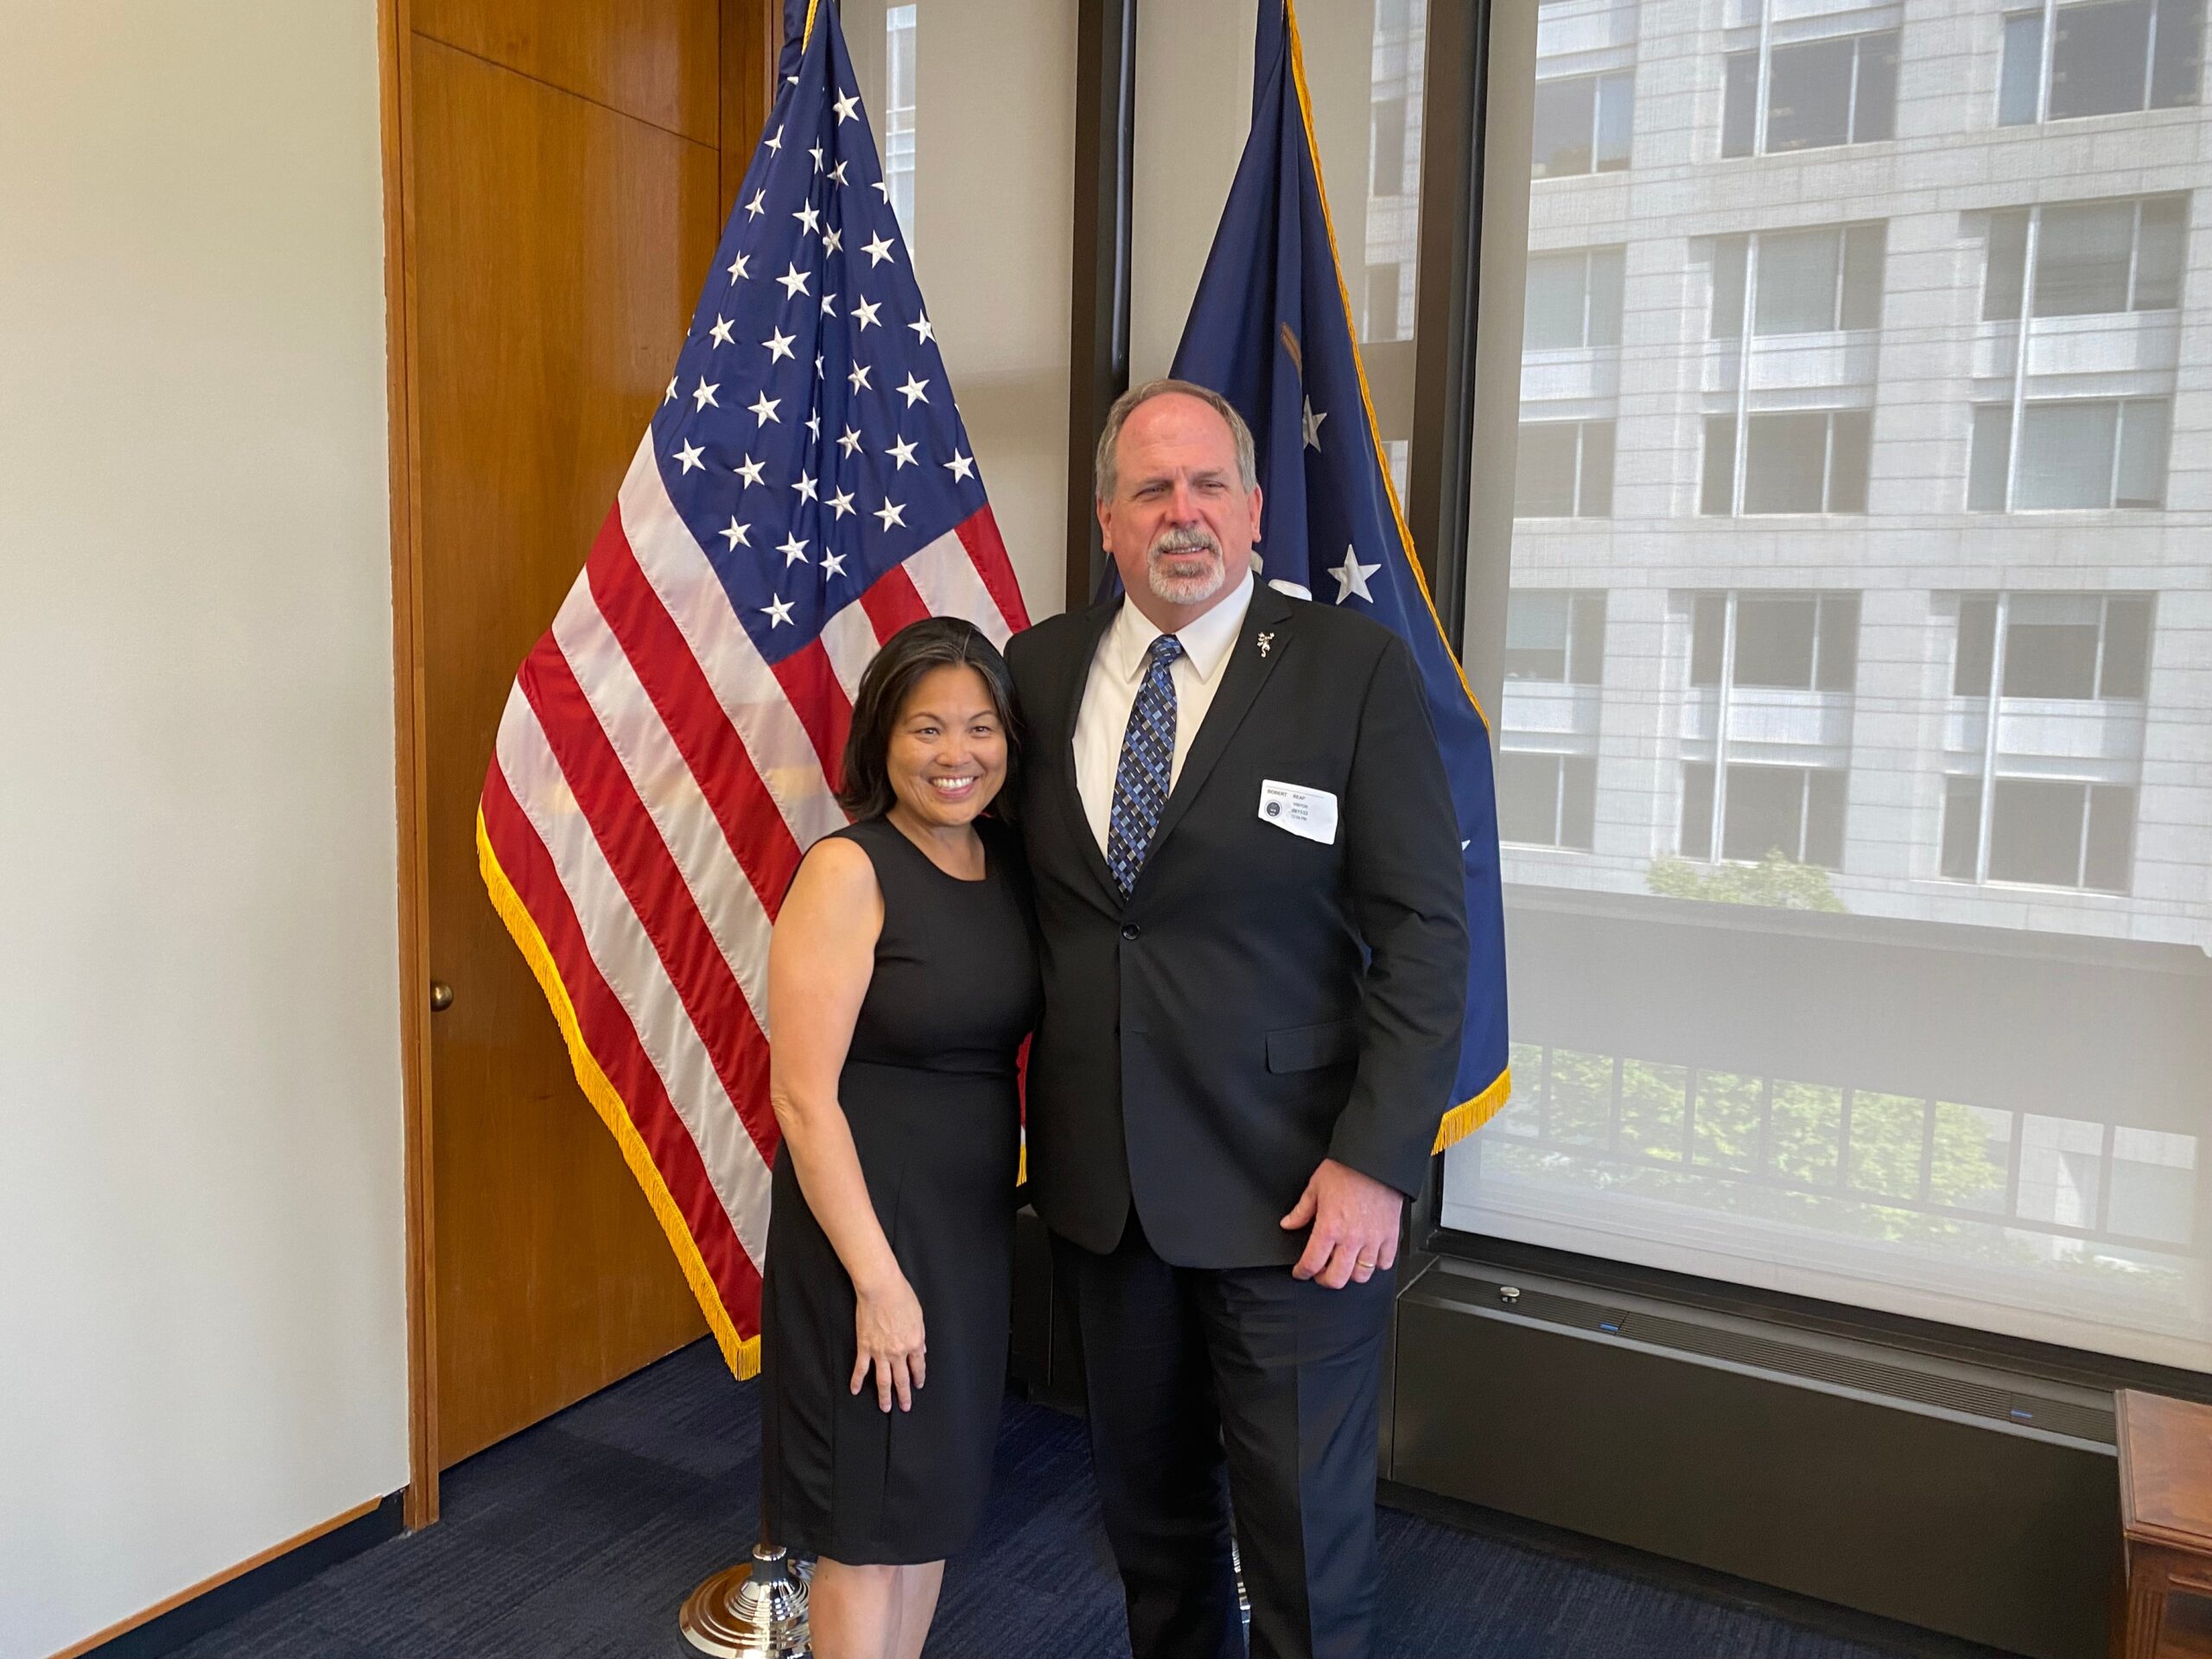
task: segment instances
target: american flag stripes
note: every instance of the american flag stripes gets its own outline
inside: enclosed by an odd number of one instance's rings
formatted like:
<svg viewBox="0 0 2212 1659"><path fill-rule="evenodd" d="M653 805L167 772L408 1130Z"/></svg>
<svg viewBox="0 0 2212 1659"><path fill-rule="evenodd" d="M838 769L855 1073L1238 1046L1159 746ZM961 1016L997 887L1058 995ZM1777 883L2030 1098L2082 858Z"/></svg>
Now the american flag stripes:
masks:
<svg viewBox="0 0 2212 1659"><path fill-rule="evenodd" d="M766 959L772 922L804 849L846 820L831 795L859 677L882 639L923 614L961 614L1000 642L1027 621L903 242L833 6L818 6L754 155L671 381L575 587L519 671L499 727L478 818L480 862L493 900L549 996L581 1081L652 1204L734 1371L757 1370L760 1288L777 1132L767 1096Z"/></svg>

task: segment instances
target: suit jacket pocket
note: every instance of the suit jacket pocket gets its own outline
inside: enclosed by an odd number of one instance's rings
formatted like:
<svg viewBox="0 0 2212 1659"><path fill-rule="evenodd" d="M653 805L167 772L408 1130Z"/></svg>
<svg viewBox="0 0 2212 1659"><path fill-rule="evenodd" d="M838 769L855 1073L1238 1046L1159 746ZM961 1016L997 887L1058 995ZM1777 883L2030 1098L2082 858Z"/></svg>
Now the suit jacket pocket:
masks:
<svg viewBox="0 0 2212 1659"><path fill-rule="evenodd" d="M1351 1062L1357 1054L1357 1021L1346 1019L1325 1023L1272 1030L1266 1036L1268 1070L1274 1074L1293 1073Z"/></svg>

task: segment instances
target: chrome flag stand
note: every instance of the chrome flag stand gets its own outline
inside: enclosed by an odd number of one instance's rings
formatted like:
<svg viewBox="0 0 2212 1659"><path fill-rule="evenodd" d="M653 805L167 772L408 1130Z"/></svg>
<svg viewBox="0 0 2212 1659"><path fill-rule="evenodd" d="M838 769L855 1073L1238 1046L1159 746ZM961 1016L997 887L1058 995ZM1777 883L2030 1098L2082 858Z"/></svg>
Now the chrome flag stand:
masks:
<svg viewBox="0 0 2212 1659"><path fill-rule="evenodd" d="M694 1649L721 1659L805 1659L810 1649L806 1568L789 1560L782 1547L763 1542L755 1546L750 1560L718 1572L698 1586L684 1602L678 1622L683 1637Z"/></svg>

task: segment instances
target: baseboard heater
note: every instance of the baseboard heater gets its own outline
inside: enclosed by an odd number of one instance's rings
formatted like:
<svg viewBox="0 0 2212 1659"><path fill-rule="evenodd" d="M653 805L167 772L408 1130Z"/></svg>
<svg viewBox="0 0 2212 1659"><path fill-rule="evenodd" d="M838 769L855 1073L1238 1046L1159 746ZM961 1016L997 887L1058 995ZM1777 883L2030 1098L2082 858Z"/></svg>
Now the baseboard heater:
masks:
<svg viewBox="0 0 2212 1659"><path fill-rule="evenodd" d="M2037 1659L2097 1659L2103 1654L2117 1530L2117 1478L2110 1394L1893 1346L1443 1259L1428 1264L1399 1295L1386 1460L1393 1481Z"/></svg>

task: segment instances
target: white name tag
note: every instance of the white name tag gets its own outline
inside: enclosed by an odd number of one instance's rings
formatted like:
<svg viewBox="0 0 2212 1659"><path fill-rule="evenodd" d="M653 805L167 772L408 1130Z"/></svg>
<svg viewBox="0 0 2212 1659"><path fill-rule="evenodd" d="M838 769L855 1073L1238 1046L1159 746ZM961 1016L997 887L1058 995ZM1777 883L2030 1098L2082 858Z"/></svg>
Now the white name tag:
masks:
<svg viewBox="0 0 2212 1659"><path fill-rule="evenodd" d="M1262 784L1258 815L1262 820L1300 836L1324 844L1333 844L1338 823L1338 799L1328 791L1267 779Z"/></svg>

